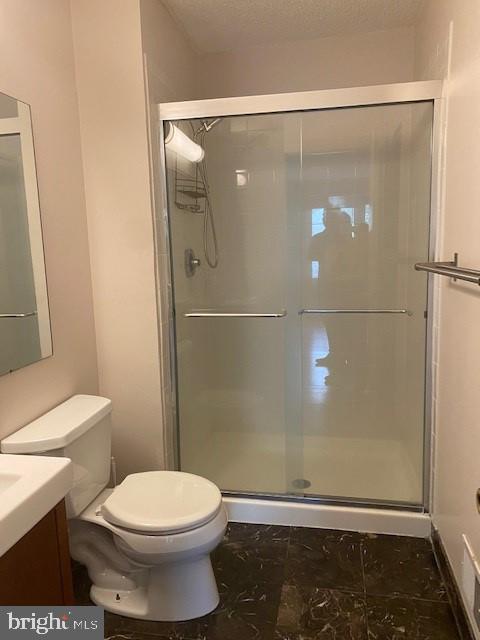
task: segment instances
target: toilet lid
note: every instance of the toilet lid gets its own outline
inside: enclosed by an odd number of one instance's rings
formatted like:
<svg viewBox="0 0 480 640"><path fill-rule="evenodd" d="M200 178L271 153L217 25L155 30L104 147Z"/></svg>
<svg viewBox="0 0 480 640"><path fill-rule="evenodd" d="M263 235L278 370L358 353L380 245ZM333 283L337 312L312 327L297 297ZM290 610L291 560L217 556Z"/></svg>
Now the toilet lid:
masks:
<svg viewBox="0 0 480 640"><path fill-rule="evenodd" d="M168 471L155 471L128 475L101 506L102 516L110 523L130 530L158 535L191 530L211 520L218 512L221 505L222 497L218 487L207 479L189 473Z"/></svg>

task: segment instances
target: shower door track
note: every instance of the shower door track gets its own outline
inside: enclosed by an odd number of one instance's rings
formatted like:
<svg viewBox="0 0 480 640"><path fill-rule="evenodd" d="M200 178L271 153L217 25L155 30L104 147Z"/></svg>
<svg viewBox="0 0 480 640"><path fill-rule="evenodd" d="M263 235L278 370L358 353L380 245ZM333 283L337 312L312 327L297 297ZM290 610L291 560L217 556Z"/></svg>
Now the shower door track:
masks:
<svg viewBox="0 0 480 640"><path fill-rule="evenodd" d="M157 254L157 293L159 313L158 321L160 334L162 326L168 323L168 341L170 368L164 375L171 377L162 387L173 391L164 391L163 404L165 414L164 445L166 468L180 468L177 369L176 365L175 308L172 275L172 257L166 184L166 163L164 149L164 122L228 116L304 111L315 111L431 101L433 105L433 118L431 168L429 260L435 260L438 250L437 220L439 216L440 190L439 186L442 121L443 114L442 81L424 81L326 90L163 103L158 105L158 137L160 145L161 185L161 201L162 215L154 219ZM434 351L432 326L434 300L432 288L428 282L427 292L426 354L423 468L423 505L407 504L364 499L295 495L289 494L283 495L263 493L223 492L227 503L238 501L252 502L261 510L261 503L276 505L282 504L308 508L313 505L330 510L349 510L353 512L381 512L423 518L427 516L431 502L430 472L431 468L432 406L431 408L433 384L432 359ZM427 524L422 521L405 530L411 535L426 534ZM158 253L167 251L167 266L161 273L158 267ZM407 309L395 309L376 312L409 314ZM160 290L168 290L168 296L160 302ZM263 522L259 515L242 521ZM264 515L265 522L279 521L272 516ZM403 526L394 525L391 532L403 531ZM321 312L340 312L340 310L321 310ZM320 310L304 310L304 312L317 312ZM233 520L237 519L233 510Z"/></svg>

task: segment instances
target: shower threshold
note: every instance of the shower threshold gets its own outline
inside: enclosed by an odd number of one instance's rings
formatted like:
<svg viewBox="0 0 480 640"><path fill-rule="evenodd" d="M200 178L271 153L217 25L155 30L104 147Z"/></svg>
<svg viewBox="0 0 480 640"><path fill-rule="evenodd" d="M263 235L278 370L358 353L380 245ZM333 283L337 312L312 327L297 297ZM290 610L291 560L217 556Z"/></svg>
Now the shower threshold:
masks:
<svg viewBox="0 0 480 640"><path fill-rule="evenodd" d="M429 537L431 532L431 518L420 505L394 504L382 505L372 502L362 502L299 496L268 496L223 492L223 500L228 510L229 520L234 522L333 529L349 531L359 531L380 534L403 535L415 537Z"/></svg>

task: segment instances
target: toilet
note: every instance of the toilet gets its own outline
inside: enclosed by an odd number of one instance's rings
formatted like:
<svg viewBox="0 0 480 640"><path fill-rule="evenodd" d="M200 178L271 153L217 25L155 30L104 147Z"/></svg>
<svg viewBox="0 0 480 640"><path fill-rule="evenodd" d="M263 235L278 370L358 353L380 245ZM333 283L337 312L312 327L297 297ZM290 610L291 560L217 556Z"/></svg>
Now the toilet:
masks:
<svg viewBox="0 0 480 640"><path fill-rule="evenodd" d="M69 526L71 556L87 567L92 584L90 596L94 603L116 614L141 619L161 621L181 621L203 616L215 609L219 601L218 591L209 555L221 541L227 527L227 516L218 487L205 478L183 472L169 471L153 471L128 475L116 488L108 488L111 464L111 400L87 395L76 395L2 441L1 453L46 455L71 458L74 471L74 485L65 499Z"/></svg>

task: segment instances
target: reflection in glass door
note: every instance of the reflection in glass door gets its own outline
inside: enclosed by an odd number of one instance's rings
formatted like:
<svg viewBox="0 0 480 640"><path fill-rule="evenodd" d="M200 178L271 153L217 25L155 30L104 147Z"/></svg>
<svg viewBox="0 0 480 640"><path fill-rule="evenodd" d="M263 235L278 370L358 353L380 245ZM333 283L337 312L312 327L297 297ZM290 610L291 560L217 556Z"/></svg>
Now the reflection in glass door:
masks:
<svg viewBox="0 0 480 640"><path fill-rule="evenodd" d="M191 163L173 145L166 150L168 197L175 305L180 461L181 469L208 477L226 491L281 495L290 494L387 503L422 504L427 282L415 274L413 263L428 259L432 102L415 103L243 116L176 122L178 129L206 152L203 160Z"/></svg>

